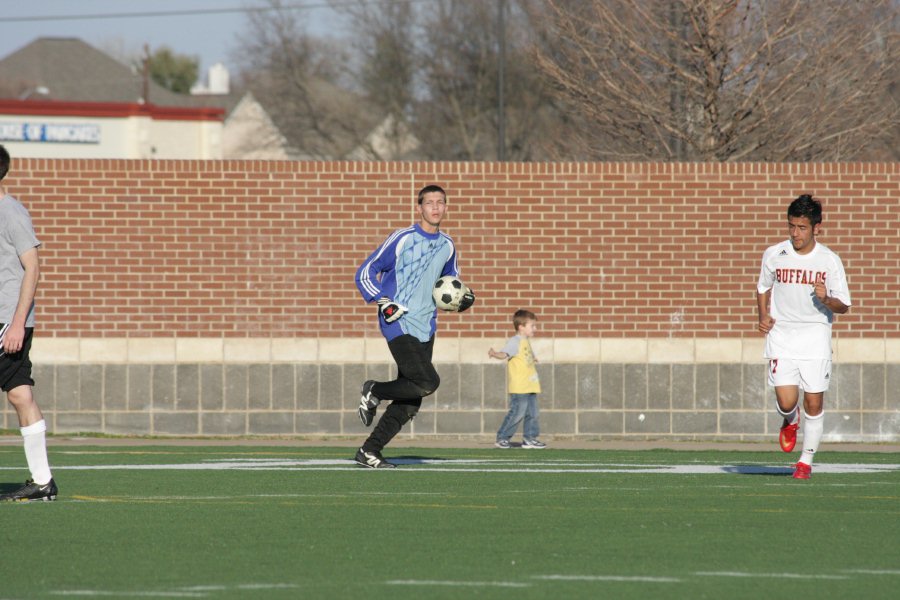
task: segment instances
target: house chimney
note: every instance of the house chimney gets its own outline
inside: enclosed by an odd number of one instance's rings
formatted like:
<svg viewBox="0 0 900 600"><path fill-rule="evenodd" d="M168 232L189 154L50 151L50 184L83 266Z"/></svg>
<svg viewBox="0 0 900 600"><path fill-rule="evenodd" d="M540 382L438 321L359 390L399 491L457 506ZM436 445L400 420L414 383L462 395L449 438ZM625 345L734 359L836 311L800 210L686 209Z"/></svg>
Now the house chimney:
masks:
<svg viewBox="0 0 900 600"><path fill-rule="evenodd" d="M216 63L209 69L208 73L209 93L214 94L228 94L230 90L230 75L228 69L221 63Z"/></svg>
<svg viewBox="0 0 900 600"><path fill-rule="evenodd" d="M230 91L230 75L228 69L221 63L217 63L208 69L206 85L202 82L198 82L192 87L190 91L192 95L227 95Z"/></svg>

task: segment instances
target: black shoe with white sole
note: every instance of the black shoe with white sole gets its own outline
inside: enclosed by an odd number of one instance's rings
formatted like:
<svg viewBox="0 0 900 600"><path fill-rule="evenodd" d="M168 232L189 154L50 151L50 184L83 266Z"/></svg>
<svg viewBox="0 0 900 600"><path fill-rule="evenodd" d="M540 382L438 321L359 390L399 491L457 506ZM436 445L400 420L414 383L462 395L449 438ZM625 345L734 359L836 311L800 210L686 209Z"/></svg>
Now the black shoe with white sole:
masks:
<svg viewBox="0 0 900 600"><path fill-rule="evenodd" d="M361 391L361 397L358 412L359 417L363 425L367 427L371 425L376 414L376 408L381 401L373 395L371 391L373 386L375 385L375 381L371 380L367 380L362 384Z"/></svg>
<svg viewBox="0 0 900 600"><path fill-rule="evenodd" d="M356 452L355 461L359 466L370 468L396 468L395 464L386 461L382 455L378 452L366 452L362 447Z"/></svg>
<svg viewBox="0 0 900 600"><path fill-rule="evenodd" d="M22 487L12 492L0 496L0 501L16 501L20 502L35 501L52 501L56 499L58 493L58 489L52 477L49 482L43 485L36 484L32 479L28 479Z"/></svg>

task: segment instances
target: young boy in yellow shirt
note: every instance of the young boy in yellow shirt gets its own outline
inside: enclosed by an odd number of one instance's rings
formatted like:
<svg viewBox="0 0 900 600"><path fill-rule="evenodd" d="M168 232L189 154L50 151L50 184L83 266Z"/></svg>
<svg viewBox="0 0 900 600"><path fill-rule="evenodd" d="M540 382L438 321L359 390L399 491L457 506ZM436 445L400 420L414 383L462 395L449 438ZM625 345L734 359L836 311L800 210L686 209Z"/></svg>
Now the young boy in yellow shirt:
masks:
<svg viewBox="0 0 900 600"><path fill-rule="evenodd" d="M524 436L522 447L528 449L542 449L547 445L538 440L539 430L539 419L537 396L541 390L536 365L537 361L530 343L530 338L535 335L537 318L533 312L525 310L517 310L513 318L513 323L516 334L508 340L503 349L499 352L489 348L489 357L507 361L508 390L510 408L497 433L495 446L499 448L510 448L510 439L516 431L518 424L524 420L523 432Z"/></svg>

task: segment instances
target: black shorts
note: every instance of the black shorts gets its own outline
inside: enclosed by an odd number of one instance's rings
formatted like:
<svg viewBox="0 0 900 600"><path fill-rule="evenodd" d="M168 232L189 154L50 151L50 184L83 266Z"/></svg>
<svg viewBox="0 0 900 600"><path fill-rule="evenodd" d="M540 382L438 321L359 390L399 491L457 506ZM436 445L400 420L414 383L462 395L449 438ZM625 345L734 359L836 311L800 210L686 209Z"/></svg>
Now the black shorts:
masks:
<svg viewBox="0 0 900 600"><path fill-rule="evenodd" d="M0 356L0 389L6 392L22 385L34 386L34 381L31 376L32 372L32 365L29 356L33 333L33 328L25 328L25 336L22 348L19 352L11 355L5 353Z"/></svg>

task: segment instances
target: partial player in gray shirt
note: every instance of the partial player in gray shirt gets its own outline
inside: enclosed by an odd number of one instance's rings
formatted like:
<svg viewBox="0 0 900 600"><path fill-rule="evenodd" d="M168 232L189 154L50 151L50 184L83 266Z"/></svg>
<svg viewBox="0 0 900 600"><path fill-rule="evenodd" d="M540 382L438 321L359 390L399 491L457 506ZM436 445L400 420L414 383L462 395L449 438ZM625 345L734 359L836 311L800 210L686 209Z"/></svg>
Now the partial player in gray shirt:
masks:
<svg viewBox="0 0 900 600"><path fill-rule="evenodd" d="M11 322L19 301L22 283L25 273L20 257L26 252L41 245L35 234L29 213L21 203L9 194L0 197L0 323L6 324ZM25 323L25 327L34 327L35 319L34 303L31 304Z"/></svg>
<svg viewBox="0 0 900 600"><path fill-rule="evenodd" d="M46 444L46 423L33 395L32 363L29 356L34 330L34 301L40 274L38 250L40 243L35 234L29 212L0 184L0 386L16 412L23 441L25 456L31 476L20 488L0 495L1 501L47 501L56 499L58 490L49 465ZM4 146L0 145L0 182L4 179L10 168L11 158Z"/></svg>

